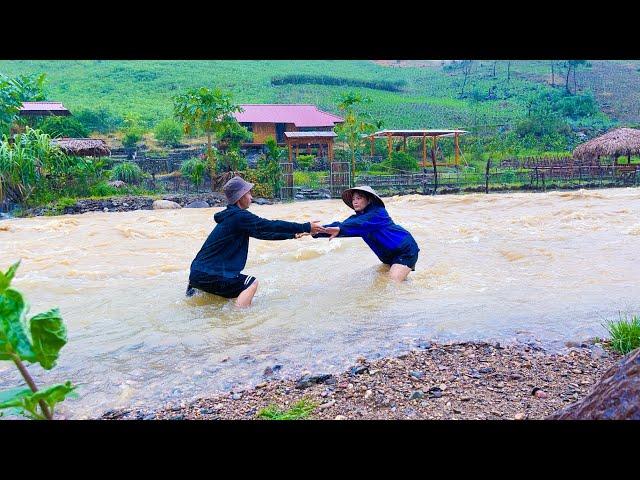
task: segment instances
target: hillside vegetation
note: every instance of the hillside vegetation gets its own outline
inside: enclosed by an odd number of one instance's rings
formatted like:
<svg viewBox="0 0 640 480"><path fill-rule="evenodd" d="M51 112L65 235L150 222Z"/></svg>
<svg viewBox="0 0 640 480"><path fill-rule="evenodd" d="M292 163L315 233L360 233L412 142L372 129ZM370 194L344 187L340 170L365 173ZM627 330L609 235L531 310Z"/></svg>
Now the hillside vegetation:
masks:
<svg viewBox="0 0 640 480"><path fill-rule="evenodd" d="M464 68L454 68L450 62L344 61L118 61L97 60L77 61L21 61L2 60L0 64L0 73L10 76L44 72L47 76L47 99L62 101L74 114L80 110L102 110L118 117L136 113L149 128L171 114L171 97L191 87L201 86L218 87L232 92L236 101L243 103L311 103L337 114L336 103L341 93L355 88L367 94L373 101L368 108L373 117L383 121L386 128L470 128L476 125L510 125L527 114L527 103L530 97L549 88L551 72L549 61L474 61L465 81ZM636 122L640 117L638 102L638 62L593 61L592 68L581 69L577 74L578 92L592 88L607 114L615 120L618 116L625 122ZM563 83L562 74L556 72L555 84ZM613 77L613 85L606 80Z"/></svg>

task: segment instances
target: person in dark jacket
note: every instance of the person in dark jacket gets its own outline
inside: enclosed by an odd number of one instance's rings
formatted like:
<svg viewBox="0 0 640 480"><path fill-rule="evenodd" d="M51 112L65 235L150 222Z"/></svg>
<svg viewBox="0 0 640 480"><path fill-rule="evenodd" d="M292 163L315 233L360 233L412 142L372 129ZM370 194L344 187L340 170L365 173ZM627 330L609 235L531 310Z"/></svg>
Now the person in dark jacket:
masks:
<svg viewBox="0 0 640 480"><path fill-rule="evenodd" d="M313 236L334 238L339 237L362 237L365 242L382 262L390 266L390 276L392 280L400 282L405 280L410 271L414 271L420 249L411 234L401 226L394 223L388 213L382 200L370 186L360 186L343 191L342 200L357 213L342 222L335 222L324 226L327 231Z"/></svg>
<svg viewBox="0 0 640 480"><path fill-rule="evenodd" d="M304 233L317 234L326 231L318 222L297 223L278 220L266 220L247 211L252 201L250 190L254 185L237 176L229 180L223 188L229 204L226 209L215 214L214 219L217 224L194 259L191 264L187 296L192 296L197 289L227 298L237 298L236 303L237 307L245 307L250 305L258 287L258 282L255 277L242 274L247 260L249 237L265 240L278 240L293 239Z"/></svg>

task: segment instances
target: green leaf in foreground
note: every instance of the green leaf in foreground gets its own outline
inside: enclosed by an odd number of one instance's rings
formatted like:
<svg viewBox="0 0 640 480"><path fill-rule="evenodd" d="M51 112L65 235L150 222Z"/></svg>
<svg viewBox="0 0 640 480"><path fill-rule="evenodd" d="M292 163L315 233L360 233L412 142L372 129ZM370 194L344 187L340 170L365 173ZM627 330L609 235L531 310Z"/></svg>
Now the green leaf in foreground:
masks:
<svg viewBox="0 0 640 480"><path fill-rule="evenodd" d="M55 364L60 350L67 342L67 331L58 308L54 308L46 312L41 313L31 318L30 323L30 327L33 347L36 357L36 361L40 363L44 369L50 370Z"/></svg>
<svg viewBox="0 0 640 480"><path fill-rule="evenodd" d="M317 405L313 402L303 399L293 404L291 408L287 410L281 410L275 405L271 405L259 411L257 415L260 418L271 420L295 420L307 418L313 411Z"/></svg>
<svg viewBox="0 0 640 480"><path fill-rule="evenodd" d="M36 356L26 332L24 319L28 308L21 294L13 289L6 289L0 296L0 360L6 360L11 358L8 352L13 352L17 353L20 359L32 362L36 362Z"/></svg>
<svg viewBox="0 0 640 480"><path fill-rule="evenodd" d="M44 415L38 411L38 404L41 399L50 407L52 414L56 404L62 402L67 397L75 396L74 390L78 387L72 385L68 380L66 383L52 386L34 393L28 388L21 387L1 392L0 393L0 409L8 409L15 413L26 415L38 419L45 419Z"/></svg>

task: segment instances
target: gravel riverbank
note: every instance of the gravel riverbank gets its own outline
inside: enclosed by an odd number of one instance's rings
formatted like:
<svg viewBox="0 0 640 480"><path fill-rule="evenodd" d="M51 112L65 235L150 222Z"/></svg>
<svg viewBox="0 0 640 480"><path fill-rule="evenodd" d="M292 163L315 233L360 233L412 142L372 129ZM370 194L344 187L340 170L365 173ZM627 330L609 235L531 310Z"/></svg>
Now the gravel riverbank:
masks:
<svg viewBox="0 0 640 480"><path fill-rule="evenodd" d="M574 344L561 354L547 352L538 346L517 344L502 346L498 343L472 342L441 344L422 342L418 347L396 357L370 361L362 357L350 370L337 375L302 372L296 379L276 379L272 371L265 371L265 381L250 389L214 394L187 404L169 404L158 410L112 410L102 414L101 419L207 419L257 419L261 409L273 405L284 411L302 399L317 405L307 419L492 419L542 419L559 409L584 397L606 370L616 363L620 356L592 342Z"/></svg>

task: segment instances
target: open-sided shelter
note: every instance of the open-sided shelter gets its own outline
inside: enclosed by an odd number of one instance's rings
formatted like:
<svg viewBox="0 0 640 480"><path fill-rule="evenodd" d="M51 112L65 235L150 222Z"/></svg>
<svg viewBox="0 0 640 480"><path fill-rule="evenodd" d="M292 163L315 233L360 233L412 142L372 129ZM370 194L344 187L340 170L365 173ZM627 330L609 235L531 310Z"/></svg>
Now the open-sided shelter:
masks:
<svg viewBox="0 0 640 480"><path fill-rule="evenodd" d="M630 164L631 155L640 155L640 130L631 128L617 128L603 135L592 139L576 147L573 153L574 157L583 160L591 160L603 157L613 158L615 162L619 156L626 156Z"/></svg>
<svg viewBox="0 0 640 480"><path fill-rule="evenodd" d="M430 137L430 145L432 164L440 166L451 166L447 164L440 164L436 163L436 153L438 138L454 137L454 146L455 156L454 165L458 167L460 159L459 136L468 133L466 130L446 129L418 129L414 130L383 130L370 134L364 136L369 139L371 144L371 156L375 155L375 138L387 138L389 156L391 156L393 149L393 142L394 138L403 138L403 149L406 149L407 138L422 138L422 167L426 169L427 161L427 138Z"/></svg>

